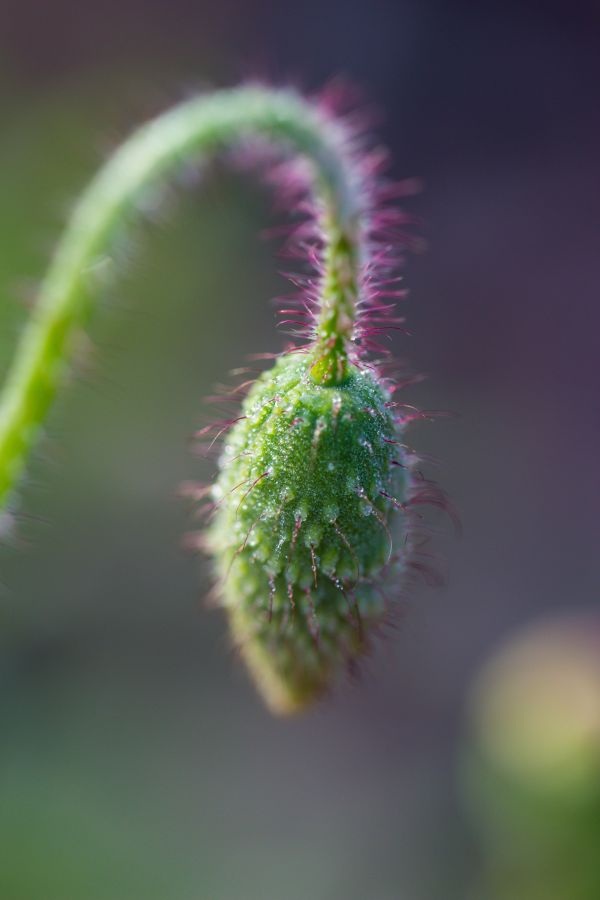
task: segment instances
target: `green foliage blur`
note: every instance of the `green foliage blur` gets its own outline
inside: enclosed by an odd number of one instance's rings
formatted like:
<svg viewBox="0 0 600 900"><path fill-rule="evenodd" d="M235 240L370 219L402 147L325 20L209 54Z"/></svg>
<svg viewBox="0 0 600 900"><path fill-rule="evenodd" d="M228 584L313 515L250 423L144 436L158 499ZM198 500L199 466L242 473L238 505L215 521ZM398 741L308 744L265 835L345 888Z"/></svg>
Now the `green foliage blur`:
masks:
<svg viewBox="0 0 600 900"><path fill-rule="evenodd" d="M284 339L269 298L291 290L277 270L291 267L259 233L283 219L262 187L216 163L174 189L160 213L114 247L119 278L103 295L20 492L16 531L0 547L0 900L510 900L596 900L598 804L584 821L525 789L522 794L486 760L466 714L472 684L496 647L555 610L598 609L598 302L597 212L592 201L600 147L596 113L600 30L595 5L512 3L477 5L431 1L265 3L108 0L103 4L3 0L0 15L0 377L4 374L69 207L109 152L140 122L198 87L230 84L265 68L272 81L318 87L340 72L360 84L387 116L380 133L391 149L391 177L425 176L426 190L415 202L431 250L407 264L407 335L395 336L389 346L430 379L407 389L403 399L423 408L460 413L413 429L410 442L434 461L425 468L448 491L465 523L462 541L453 540L442 518L431 551L448 584L440 590L422 584L399 606L397 627L361 670L318 709L297 720L279 721L266 712L229 647L224 617L208 607L210 568L182 550L182 537L197 526L177 492L181 481L211 479L214 465L192 454L191 434L220 413L204 401L249 354L280 350ZM557 734L568 730L556 713Z"/></svg>

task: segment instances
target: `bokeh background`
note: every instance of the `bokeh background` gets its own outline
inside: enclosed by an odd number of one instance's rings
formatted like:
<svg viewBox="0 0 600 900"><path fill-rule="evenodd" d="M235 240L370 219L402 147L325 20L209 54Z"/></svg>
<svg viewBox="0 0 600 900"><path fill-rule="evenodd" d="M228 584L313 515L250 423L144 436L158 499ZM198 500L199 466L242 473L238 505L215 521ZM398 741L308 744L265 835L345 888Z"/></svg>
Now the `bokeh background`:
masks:
<svg viewBox="0 0 600 900"><path fill-rule="evenodd" d="M189 453L189 435L207 419L203 397L251 352L277 350L282 340L269 298L282 291L274 244L260 240L260 230L275 223L271 199L257 186L216 166L197 189L187 189L162 223L140 228L136 247L124 247L119 287L99 303L83 362L56 408L25 485L18 534L0 554L0 897L4 900L444 900L485 896L486 849L464 784L469 698L480 668L500 644L530 624L561 612L600 617L598 348L600 8L596 2L446 3L434 0L252 0L102 0L0 0L0 373L4 373L39 279L71 203L105 155L135 124L193 91L257 75L314 90L338 74L359 85L382 117L377 130L392 152L391 176L422 176L426 187L410 208L424 218L428 252L408 262L410 336L395 343L429 379L406 394L407 401L459 414L413 431L413 444L442 460L435 474L459 508L465 534L435 540L446 587L416 589L405 610L400 630L368 662L358 683L344 685L324 706L296 721L276 721L265 712L228 647L223 616L204 609L208 568L180 550L189 515L176 493L182 479L210 477L211 465ZM531 895L512 891L509 900L530 900Z"/></svg>

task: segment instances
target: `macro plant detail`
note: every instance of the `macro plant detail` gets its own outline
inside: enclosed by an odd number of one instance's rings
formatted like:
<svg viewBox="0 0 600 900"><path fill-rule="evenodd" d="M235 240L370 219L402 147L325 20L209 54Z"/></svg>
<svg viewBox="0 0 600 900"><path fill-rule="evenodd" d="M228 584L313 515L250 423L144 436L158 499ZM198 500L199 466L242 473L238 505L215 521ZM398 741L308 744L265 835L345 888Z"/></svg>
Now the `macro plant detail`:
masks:
<svg viewBox="0 0 600 900"><path fill-rule="evenodd" d="M228 612L232 636L270 709L281 714L300 710L325 693L344 669L353 666L394 613L385 584L397 595L427 563L420 544L426 531L418 510L426 504L445 508L445 495L419 472L416 455L405 443L404 429L423 414L397 399L408 378L394 382L393 367L378 336L403 325L393 307L403 295L398 270L410 220L392 201L408 189L382 180L382 151L370 145L352 115L335 115L324 100L308 101L294 91L245 86L188 100L143 126L116 151L80 197L51 262L0 398L0 508L8 515L15 506L15 490L66 371L76 335L89 318L101 270L123 228L132 225L147 195L190 164L221 152L246 161L267 160L270 177L300 221L291 230L287 248L303 260L301 273L293 279L299 292L284 302L283 323L292 328L295 341L255 380L238 385L235 395L243 398L241 410L200 430L197 438L212 448L222 442L217 477L210 485L187 485L187 491L209 521L196 543L213 555L218 599Z"/></svg>

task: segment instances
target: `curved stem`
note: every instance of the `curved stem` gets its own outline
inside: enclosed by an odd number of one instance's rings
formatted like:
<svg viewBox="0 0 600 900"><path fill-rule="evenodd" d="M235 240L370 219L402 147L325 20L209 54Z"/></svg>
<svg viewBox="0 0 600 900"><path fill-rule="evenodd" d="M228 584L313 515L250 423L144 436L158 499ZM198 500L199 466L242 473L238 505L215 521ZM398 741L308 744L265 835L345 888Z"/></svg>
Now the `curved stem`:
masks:
<svg viewBox="0 0 600 900"><path fill-rule="evenodd" d="M140 128L118 149L89 185L76 206L41 285L38 303L25 329L0 399L0 509L5 506L10 492L24 469L26 458L57 391L66 364L73 332L84 322L93 302L94 266L111 251L111 240L135 210L145 191L185 163L226 148L248 136L257 135L310 161L325 242L320 307L311 373L314 380L325 385L343 382L348 366L347 343L352 334L358 280L362 218L359 178L342 146L343 138L338 125L293 92L247 87L219 92L183 103Z"/></svg>

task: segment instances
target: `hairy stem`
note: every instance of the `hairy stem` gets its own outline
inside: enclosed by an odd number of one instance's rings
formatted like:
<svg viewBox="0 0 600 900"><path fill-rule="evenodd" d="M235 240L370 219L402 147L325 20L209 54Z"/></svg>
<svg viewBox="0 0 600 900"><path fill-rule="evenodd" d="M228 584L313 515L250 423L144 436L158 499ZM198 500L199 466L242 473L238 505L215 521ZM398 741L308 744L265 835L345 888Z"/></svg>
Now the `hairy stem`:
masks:
<svg viewBox="0 0 600 900"><path fill-rule="evenodd" d="M118 149L85 190L74 210L40 288L38 302L24 332L0 399L0 510L6 505L11 491L23 471L29 451L59 388L71 348L73 334L85 321L93 303L95 266L112 251L113 242L123 225L128 223L146 192L183 165L224 149L250 136L259 136L309 161L325 240L319 314L311 375L320 384L338 384L346 378L348 364L347 345L353 331L361 249L362 214L358 176L343 149L338 126L295 93L246 86L187 101L145 125Z"/></svg>

